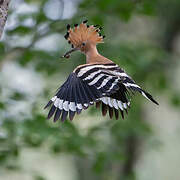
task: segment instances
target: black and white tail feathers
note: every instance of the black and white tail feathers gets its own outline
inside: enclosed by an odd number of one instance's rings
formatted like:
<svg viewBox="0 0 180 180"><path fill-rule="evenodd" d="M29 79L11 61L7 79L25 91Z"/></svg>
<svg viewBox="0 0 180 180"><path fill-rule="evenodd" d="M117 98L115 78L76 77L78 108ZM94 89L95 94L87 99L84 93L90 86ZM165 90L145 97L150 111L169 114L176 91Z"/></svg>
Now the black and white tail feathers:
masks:
<svg viewBox="0 0 180 180"><path fill-rule="evenodd" d="M62 122L69 116L69 120L73 120L75 113L79 114L83 110L96 103L96 107L99 107L101 103L102 115L105 116L108 111L111 119L114 113L116 119L120 118L119 117L119 111L123 119L124 117L124 111L127 113L130 106L130 100L129 96L130 92L138 92L142 94L146 98L156 104L158 104L153 98L150 94L141 89L126 73L114 63L109 64L87 64L79 66L71 73L65 83L61 86L56 94L48 103L45 108L52 106L48 114L48 118L51 118L54 114L54 122L56 122L60 117Z"/></svg>

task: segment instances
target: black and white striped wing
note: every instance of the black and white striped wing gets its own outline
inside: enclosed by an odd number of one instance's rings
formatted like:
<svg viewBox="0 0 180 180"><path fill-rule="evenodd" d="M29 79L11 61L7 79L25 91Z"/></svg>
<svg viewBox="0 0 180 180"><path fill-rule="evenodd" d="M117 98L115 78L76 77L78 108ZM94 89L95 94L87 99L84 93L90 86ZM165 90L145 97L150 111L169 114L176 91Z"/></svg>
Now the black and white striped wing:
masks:
<svg viewBox="0 0 180 180"><path fill-rule="evenodd" d="M110 118L112 115L111 110L114 106L117 107L118 105L118 102L113 101L113 97L110 96L115 93L119 88L118 84L123 80L119 77L109 72L114 69L117 65L113 64L101 65L91 65L84 65L77 68L71 73L65 83L61 86L56 94L48 103L45 108L52 106L48 114L48 118L51 118L54 114L54 121L57 121L61 116L61 121L63 121L67 118L68 114L71 121L74 117L75 113L79 114L83 110L81 109L86 109L95 102L102 102L104 105L104 109L106 105L110 107ZM119 104L120 107L123 108L123 104ZM126 102L127 104L128 102L125 96ZM125 103L124 106L128 106Z"/></svg>
<svg viewBox="0 0 180 180"><path fill-rule="evenodd" d="M138 92L141 94L147 99L158 105L158 101L157 103L150 94L144 90L138 85L135 82L129 75L127 75L125 71L119 67L115 68L113 72L110 72L113 74L119 77L121 77L122 81L121 82L126 88L126 89L131 91Z"/></svg>
<svg viewBox="0 0 180 180"><path fill-rule="evenodd" d="M131 77L126 74L124 70L119 67L115 64L109 64L101 65L96 64L92 65L88 65L81 67L76 70L77 76L91 85L93 84L97 89L100 89L103 96L103 97L98 99L102 102L102 113L104 116L107 112L107 109L109 109L109 115L111 119L114 111L116 119L118 119L118 111L120 111L123 118L124 118L124 113L123 115L124 109L127 113L127 110L130 105L130 98L128 98L130 94L130 92L137 92L141 93L144 97L156 104L158 105L158 104L149 93L140 88Z"/></svg>
<svg viewBox="0 0 180 180"><path fill-rule="evenodd" d="M124 117L124 112L125 110L127 114L127 110L130 105L130 101L128 98L128 91L126 87L122 84L123 80L125 79L124 76L119 75L119 73L124 73L124 71L118 67L119 66L113 63L111 64L101 64L85 65L81 67L80 67L75 71L78 77L80 78L89 85L92 86L92 85L96 87L96 89L100 90L101 94L103 95L102 97L98 99L97 107L99 107L101 103L102 105L102 112L103 116L105 116L108 110L110 118L112 118L114 113L117 120L119 117L119 110L123 119Z"/></svg>
<svg viewBox="0 0 180 180"><path fill-rule="evenodd" d="M93 104L96 99L100 97L101 93L94 88L92 86L91 88L79 78L77 76L74 72L69 75L69 76L67 80L59 89L57 93L48 103L45 108L51 105L52 105L47 118L51 118L54 114L54 121L57 121L61 115L61 121L64 121L67 117L68 113L71 121L76 113L80 114L79 113L84 109L88 108L88 106Z"/></svg>
<svg viewBox="0 0 180 180"><path fill-rule="evenodd" d="M143 90L137 85L135 83L124 71L115 64L111 63L112 64L88 64L77 67L69 76L65 83L60 87L57 93L48 103L45 108L51 105L51 108L48 114L48 118L51 118L54 114L54 121L57 121L61 116L61 121L63 121L67 118L68 114L71 121L74 117L75 113L79 114L83 109L87 109L91 105L93 105L96 101L97 107L102 103L102 114L105 116L108 110L110 118L112 118L114 113L117 120L119 116L119 110L124 119L124 109L127 113L127 110L130 105L130 101L128 98L129 90L136 91L140 92L143 96L157 104L158 104L152 97L151 95Z"/></svg>

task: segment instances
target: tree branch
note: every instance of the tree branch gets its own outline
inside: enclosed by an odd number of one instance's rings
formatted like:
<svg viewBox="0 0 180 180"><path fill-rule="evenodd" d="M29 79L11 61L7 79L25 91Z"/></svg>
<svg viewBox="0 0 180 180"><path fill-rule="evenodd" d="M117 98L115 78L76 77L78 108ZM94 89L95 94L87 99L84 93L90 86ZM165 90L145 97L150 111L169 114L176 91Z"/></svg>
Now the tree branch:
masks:
<svg viewBox="0 0 180 180"><path fill-rule="evenodd" d="M0 39L1 39L5 24L7 19L8 13L8 8L10 0L0 0Z"/></svg>

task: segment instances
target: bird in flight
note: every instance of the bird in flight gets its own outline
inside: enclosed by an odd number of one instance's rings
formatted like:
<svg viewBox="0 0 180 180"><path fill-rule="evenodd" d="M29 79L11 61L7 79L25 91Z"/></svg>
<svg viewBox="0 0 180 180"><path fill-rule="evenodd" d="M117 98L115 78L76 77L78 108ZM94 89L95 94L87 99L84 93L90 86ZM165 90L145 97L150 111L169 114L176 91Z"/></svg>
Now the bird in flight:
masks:
<svg viewBox="0 0 180 180"><path fill-rule="evenodd" d="M87 20L79 24L75 24L73 29L68 23L67 28L67 32L64 37L68 40L68 43L72 45L72 49L66 53L63 57L65 58L69 58L71 53L78 50L86 55L86 64L80 65L74 69L65 82L58 90L56 94L47 104L45 108L51 106L47 118L50 119L54 114L54 123L60 118L63 123L69 115L69 120L73 120L76 113L80 114L83 109L86 109L90 106L96 104L97 109L101 107L102 115L105 116L109 111L109 117L112 118L114 114L116 119L119 119L119 112L124 119L124 112L128 113L128 108L130 108L130 97L134 92L138 92L146 98L154 103L158 105L158 104L149 93L142 89L135 82L125 71L112 61L98 53L96 46L99 43L103 43L104 37L100 33L101 27L92 25L87 25Z"/></svg>

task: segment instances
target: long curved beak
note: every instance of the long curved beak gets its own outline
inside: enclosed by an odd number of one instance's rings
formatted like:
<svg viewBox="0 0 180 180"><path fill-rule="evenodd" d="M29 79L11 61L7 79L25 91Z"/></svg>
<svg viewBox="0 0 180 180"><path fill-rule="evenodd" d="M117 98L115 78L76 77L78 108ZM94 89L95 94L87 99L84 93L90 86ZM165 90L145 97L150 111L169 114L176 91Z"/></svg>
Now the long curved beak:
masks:
<svg viewBox="0 0 180 180"><path fill-rule="evenodd" d="M79 48L77 47L75 48L73 48L69 51L65 53L62 57L63 58L69 58L71 53L77 50L79 50Z"/></svg>

